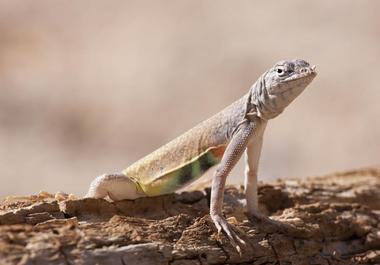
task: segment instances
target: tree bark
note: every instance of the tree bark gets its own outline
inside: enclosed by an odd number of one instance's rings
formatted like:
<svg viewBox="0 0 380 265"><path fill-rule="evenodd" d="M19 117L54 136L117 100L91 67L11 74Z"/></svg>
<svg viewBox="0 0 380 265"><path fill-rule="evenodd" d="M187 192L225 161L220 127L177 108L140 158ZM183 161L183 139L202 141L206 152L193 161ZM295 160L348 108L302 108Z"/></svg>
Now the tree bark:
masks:
<svg viewBox="0 0 380 265"><path fill-rule="evenodd" d="M70 199L56 200L53 195L42 193L38 195L26 197L9 197L0 204L0 264L139 264L170 264L174 265L227 264L379 264L380 260L380 169L372 168L299 180L281 180L272 184L262 184L259 188L259 199L261 211L279 224L284 224L278 227L268 222L247 220L244 210L244 197L241 187L230 187L226 189L224 212L239 234L247 243L242 249L241 256L223 234L218 235L209 215L209 189L128 201L112 202L101 199Z"/></svg>

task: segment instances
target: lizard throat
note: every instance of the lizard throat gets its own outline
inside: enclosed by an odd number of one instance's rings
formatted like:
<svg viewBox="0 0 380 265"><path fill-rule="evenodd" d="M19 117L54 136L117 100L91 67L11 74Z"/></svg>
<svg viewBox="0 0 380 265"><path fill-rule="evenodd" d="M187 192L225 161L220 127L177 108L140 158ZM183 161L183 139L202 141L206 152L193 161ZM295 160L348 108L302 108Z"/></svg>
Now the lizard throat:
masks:
<svg viewBox="0 0 380 265"><path fill-rule="evenodd" d="M247 106L247 118L253 114L255 114L259 117L264 120L268 120L274 118L283 112L283 111L286 106L283 106L283 104L278 104L280 103L276 95L269 94L266 88L265 79L263 74L259 79L251 88L249 92Z"/></svg>

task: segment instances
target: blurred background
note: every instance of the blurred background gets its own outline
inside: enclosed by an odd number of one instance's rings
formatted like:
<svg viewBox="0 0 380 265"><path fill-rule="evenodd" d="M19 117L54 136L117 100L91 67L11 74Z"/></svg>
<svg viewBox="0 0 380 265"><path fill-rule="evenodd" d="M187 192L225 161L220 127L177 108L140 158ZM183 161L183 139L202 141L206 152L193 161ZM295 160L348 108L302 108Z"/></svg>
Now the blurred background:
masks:
<svg viewBox="0 0 380 265"><path fill-rule="evenodd" d="M311 85L281 116L270 122L266 132L259 174L261 180L318 175L380 163L380 78L380 1L353 1L216 1L195 0L189 1L62 1L33 1L1 0L0 8L0 196L15 194L33 194L43 190L51 192L60 191L83 195L92 179L101 173L118 171L144 156L223 108L246 93L257 77L279 60L290 58L303 58L316 65L319 74ZM229 179L233 183L241 183L243 179L242 162Z"/></svg>

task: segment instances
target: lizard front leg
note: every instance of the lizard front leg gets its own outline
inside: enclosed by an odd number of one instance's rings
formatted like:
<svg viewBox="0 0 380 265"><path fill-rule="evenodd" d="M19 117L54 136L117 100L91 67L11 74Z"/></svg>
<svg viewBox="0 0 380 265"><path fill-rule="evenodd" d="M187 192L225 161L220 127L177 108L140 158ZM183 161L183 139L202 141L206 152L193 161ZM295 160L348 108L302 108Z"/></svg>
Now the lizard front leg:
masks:
<svg viewBox="0 0 380 265"><path fill-rule="evenodd" d="M246 152L245 178L244 184L248 216L259 216L260 214L258 206L258 189L257 178L258 166L262 147L263 139L262 135L256 138L252 139L252 141L247 145Z"/></svg>
<svg viewBox="0 0 380 265"><path fill-rule="evenodd" d="M222 214L222 209L226 179L231 170L236 164L242 155L253 133L254 127L253 123L248 121L242 124L241 124L239 129L233 136L227 147L220 164L219 164L214 176L212 183L211 196L210 215L218 231L219 232L224 231L230 240L232 244L238 251L240 254L240 247L236 244L246 244L243 240L238 237Z"/></svg>
<svg viewBox="0 0 380 265"><path fill-rule="evenodd" d="M261 229L265 229L269 232L274 232L274 231L287 233L294 235L301 233L297 229L288 224L277 221L270 218L260 213L258 206L258 192L257 177L258 167L260 156L263 140L262 136L252 139L248 144L246 150L246 158L245 181L245 191L247 206L247 213L249 220L253 223L259 223Z"/></svg>

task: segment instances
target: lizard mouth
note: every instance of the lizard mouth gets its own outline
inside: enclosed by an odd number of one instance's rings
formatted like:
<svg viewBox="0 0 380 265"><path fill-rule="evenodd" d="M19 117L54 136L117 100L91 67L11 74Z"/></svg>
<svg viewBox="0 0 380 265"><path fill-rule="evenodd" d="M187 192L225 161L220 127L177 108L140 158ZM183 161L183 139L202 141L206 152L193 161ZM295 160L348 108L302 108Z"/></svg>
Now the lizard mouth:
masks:
<svg viewBox="0 0 380 265"><path fill-rule="evenodd" d="M317 74L315 65L308 67L302 67L302 68L295 71L294 74L287 78L282 81L285 82L289 82L307 77L311 77L314 78Z"/></svg>

